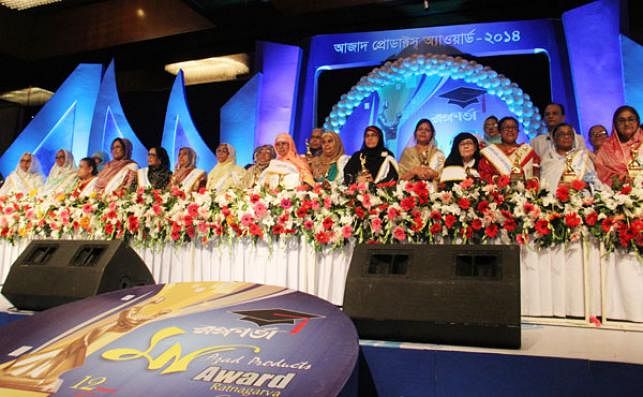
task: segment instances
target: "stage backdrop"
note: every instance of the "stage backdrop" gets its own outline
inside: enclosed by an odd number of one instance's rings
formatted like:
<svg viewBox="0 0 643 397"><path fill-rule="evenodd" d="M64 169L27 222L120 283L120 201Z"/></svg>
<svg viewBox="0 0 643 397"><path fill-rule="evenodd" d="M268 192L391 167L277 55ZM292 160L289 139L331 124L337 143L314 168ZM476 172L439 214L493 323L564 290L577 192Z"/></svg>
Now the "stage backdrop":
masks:
<svg viewBox="0 0 643 397"><path fill-rule="evenodd" d="M58 307L12 323L3 328L0 338L0 395L7 396L207 396L281 395L286 396L334 396L340 393L354 370L358 354L358 337L351 320L332 304L310 295L280 287L238 282L196 282L146 286L101 295Z"/></svg>

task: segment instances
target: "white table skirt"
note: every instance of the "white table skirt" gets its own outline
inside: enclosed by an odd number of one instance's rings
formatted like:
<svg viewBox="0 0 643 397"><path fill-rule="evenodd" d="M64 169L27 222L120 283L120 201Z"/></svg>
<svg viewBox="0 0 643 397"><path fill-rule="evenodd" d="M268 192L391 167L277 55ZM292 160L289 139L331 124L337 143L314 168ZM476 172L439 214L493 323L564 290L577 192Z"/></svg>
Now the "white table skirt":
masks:
<svg viewBox="0 0 643 397"><path fill-rule="evenodd" d="M255 244L245 241L238 241L216 245L187 244L179 246L168 245L161 249L134 248L148 266L157 283L191 281L245 281L282 286L316 295L338 305L342 304L346 277L354 246L348 245L339 250L315 251L313 247L303 241L291 240L286 244L274 244L270 246L262 242ZM590 315L601 315L602 295L606 298L604 304L608 319L643 322L643 266L635 255L616 253L602 255L597 245L590 243L578 243L546 249L523 247L521 251L521 295L522 315L527 316L560 317L585 317L586 295ZM29 242L24 240L12 245L5 241L0 241L0 280L4 281L12 264ZM604 268L605 277L604 281L605 291L601 294L601 261ZM585 260L587 271L587 286L583 272Z"/></svg>

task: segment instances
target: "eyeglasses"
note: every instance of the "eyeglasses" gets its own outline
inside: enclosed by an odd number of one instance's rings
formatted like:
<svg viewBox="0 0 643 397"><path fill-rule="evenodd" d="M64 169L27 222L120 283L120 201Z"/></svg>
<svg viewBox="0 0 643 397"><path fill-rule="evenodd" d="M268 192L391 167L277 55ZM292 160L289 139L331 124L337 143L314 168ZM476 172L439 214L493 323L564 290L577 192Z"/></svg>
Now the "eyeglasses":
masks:
<svg viewBox="0 0 643 397"><path fill-rule="evenodd" d="M634 117L630 117L628 118L620 118L616 119L616 122L620 124L631 123L636 123L638 120Z"/></svg>
<svg viewBox="0 0 643 397"><path fill-rule="evenodd" d="M290 144L287 142L277 142L276 141L275 146L287 146Z"/></svg>
<svg viewBox="0 0 643 397"><path fill-rule="evenodd" d="M65 156L63 155L58 155L54 158L59 159L65 159Z"/></svg>
<svg viewBox="0 0 643 397"><path fill-rule="evenodd" d="M504 131L517 131L518 129L518 127L516 126L505 126L507 127L502 127L501 130Z"/></svg>
<svg viewBox="0 0 643 397"><path fill-rule="evenodd" d="M599 131L591 132L590 136L591 135L593 137L597 137L607 135L607 131L603 130Z"/></svg>
<svg viewBox="0 0 643 397"><path fill-rule="evenodd" d="M215 151L215 153L228 153L228 149L224 148L217 148Z"/></svg>

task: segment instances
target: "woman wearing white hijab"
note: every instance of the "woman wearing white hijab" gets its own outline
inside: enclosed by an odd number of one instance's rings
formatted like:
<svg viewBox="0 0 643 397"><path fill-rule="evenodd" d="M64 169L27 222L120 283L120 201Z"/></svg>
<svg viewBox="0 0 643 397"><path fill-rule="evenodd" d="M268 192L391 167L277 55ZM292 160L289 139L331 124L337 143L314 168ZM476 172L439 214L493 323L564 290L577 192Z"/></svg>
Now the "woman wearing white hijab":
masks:
<svg viewBox="0 0 643 397"><path fill-rule="evenodd" d="M44 177L40 169L40 164L36 157L26 151L20 158L19 162L15 169L7 178L4 184L0 189L0 195L8 195L12 193L22 193L27 194L33 191L36 191L44 186Z"/></svg>
<svg viewBox="0 0 643 397"><path fill-rule="evenodd" d="M73 154L67 150L60 149L56 153L55 163L51 169L41 193L43 195L66 192L75 186L75 179L77 175L77 168L75 164Z"/></svg>
<svg viewBox="0 0 643 397"><path fill-rule="evenodd" d="M230 144L222 143L217 148L215 152L217 159L217 163L208 176L206 188L216 192L224 191L232 186L241 186L241 181L245 173L244 169L236 164L236 153L234 148Z"/></svg>

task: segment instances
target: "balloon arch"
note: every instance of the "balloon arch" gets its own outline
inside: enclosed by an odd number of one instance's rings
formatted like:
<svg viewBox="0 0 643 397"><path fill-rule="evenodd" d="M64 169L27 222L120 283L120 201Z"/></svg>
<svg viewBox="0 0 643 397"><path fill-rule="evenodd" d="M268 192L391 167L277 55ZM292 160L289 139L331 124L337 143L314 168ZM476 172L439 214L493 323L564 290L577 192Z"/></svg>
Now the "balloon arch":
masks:
<svg viewBox="0 0 643 397"><path fill-rule="evenodd" d="M348 118L357 106L380 87L384 87L401 82L410 76L418 76L424 74L430 76L437 75L467 82L486 90L488 94L494 95L504 102L522 125L526 136L533 137L543 128L542 119L538 110L532 102L529 96L515 83L501 74L476 62L457 57L433 54L420 54L387 62L373 70L367 75L362 77L357 84L350 89L348 93L342 95L339 102L333 106L329 116L325 119L324 128L329 130L338 131L342 128Z"/></svg>

